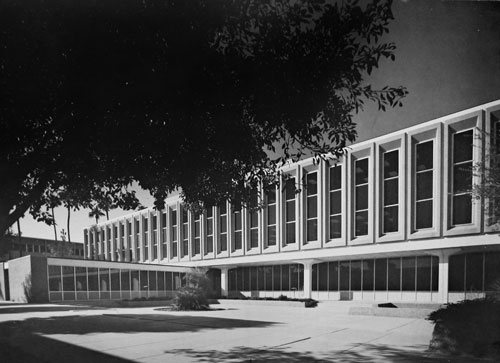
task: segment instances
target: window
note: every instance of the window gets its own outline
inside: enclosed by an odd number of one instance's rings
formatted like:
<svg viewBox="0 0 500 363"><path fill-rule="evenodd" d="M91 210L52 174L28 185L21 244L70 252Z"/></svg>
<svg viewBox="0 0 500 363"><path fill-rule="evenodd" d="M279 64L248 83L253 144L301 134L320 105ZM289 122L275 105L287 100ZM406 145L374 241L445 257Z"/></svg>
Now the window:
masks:
<svg viewBox="0 0 500 363"><path fill-rule="evenodd" d="M162 212L161 217L161 235L162 253L162 257L163 259L167 258L168 243L167 238L167 214L166 212Z"/></svg>
<svg viewBox="0 0 500 363"><path fill-rule="evenodd" d="M234 226L234 250L241 250L242 248L242 222L241 203L237 202L233 205L233 213L232 211L233 216Z"/></svg>
<svg viewBox="0 0 500 363"><path fill-rule="evenodd" d="M124 223L120 223L120 238L121 256L120 260L125 260L126 249L125 246L125 227Z"/></svg>
<svg viewBox="0 0 500 363"><path fill-rule="evenodd" d="M267 240L267 246L276 246L276 222L277 224L276 211L277 204L276 195L276 191L273 187L273 189L266 192L266 198L267 202L266 211Z"/></svg>
<svg viewBox="0 0 500 363"><path fill-rule="evenodd" d="M113 252L115 256L115 260L119 260L119 253L121 249L121 246L118 246L118 227L119 226L115 225L113 227L113 240L114 250Z"/></svg>
<svg viewBox="0 0 500 363"><path fill-rule="evenodd" d="M207 209L206 216L207 214L206 221L207 228L206 235L206 239L205 254L209 253L213 253L214 228L213 207L212 209L211 207Z"/></svg>
<svg viewBox="0 0 500 363"><path fill-rule="evenodd" d="M177 257L177 212L175 209L171 209L170 217L171 221L171 227L170 225L171 233L171 257Z"/></svg>
<svg viewBox="0 0 500 363"><path fill-rule="evenodd" d="M259 239L259 233L258 208L258 196L254 195L250 204L250 248L254 248L258 247Z"/></svg>
<svg viewBox="0 0 500 363"><path fill-rule="evenodd" d="M228 231L227 230L227 205L225 202L220 204L219 209L219 240L220 252L227 251L227 239L228 241L227 235Z"/></svg>
<svg viewBox="0 0 500 363"><path fill-rule="evenodd" d="M397 232L399 228L398 224L399 214L399 156L399 151L397 150L383 153L383 233Z"/></svg>
<svg viewBox="0 0 500 363"><path fill-rule="evenodd" d="M416 230L428 228L432 228L433 222L433 140L416 144L415 149L416 158L415 177L415 228Z"/></svg>
<svg viewBox="0 0 500 363"><path fill-rule="evenodd" d="M107 236L106 241L107 254L107 258L110 262L111 260L112 253L111 246L111 227L106 227Z"/></svg>
<svg viewBox="0 0 500 363"><path fill-rule="evenodd" d="M127 221L127 242L129 257L131 261L132 259L132 225L131 221Z"/></svg>
<svg viewBox="0 0 500 363"><path fill-rule="evenodd" d="M188 216L188 212L186 208L182 208L182 238L181 255L182 257L187 256L188 256L189 252L188 250L189 244L189 236L188 229L189 231Z"/></svg>
<svg viewBox="0 0 500 363"><path fill-rule="evenodd" d="M452 194L451 209L452 225L468 224L472 222L472 198L471 194L472 184L473 146L473 129L453 134L452 144L453 150L453 154L452 176L451 180L452 184L451 189Z"/></svg>
<svg viewBox="0 0 500 363"><path fill-rule="evenodd" d="M316 241L318 238L318 207L317 209L318 200L317 173L318 172L313 172L306 174L306 242Z"/></svg>
<svg viewBox="0 0 500 363"><path fill-rule="evenodd" d="M330 168L329 173L329 238L331 239L340 238L342 235L341 222L342 224L342 192L341 188L342 174L342 165L338 165Z"/></svg>
<svg viewBox="0 0 500 363"><path fill-rule="evenodd" d="M296 204L295 193L295 180L292 176L292 178L286 180L285 185L285 245L296 243L296 235L295 226L296 222L295 209Z"/></svg>
<svg viewBox="0 0 500 363"><path fill-rule="evenodd" d="M136 259L137 261L141 261L141 257L140 238L140 223L139 219L135 219L135 232L136 236L135 241L136 239Z"/></svg>
<svg viewBox="0 0 500 363"><path fill-rule="evenodd" d="M355 161L355 236L364 236L368 234L368 164L369 166L368 158L365 158Z"/></svg>
<svg viewBox="0 0 500 363"><path fill-rule="evenodd" d="M148 232L149 234L148 227L148 218L144 218L143 221L143 235L144 255L144 260L149 260L149 247Z"/></svg>
<svg viewBox="0 0 500 363"><path fill-rule="evenodd" d="M194 217L194 255L197 255L201 253L201 215L197 212Z"/></svg>
<svg viewBox="0 0 500 363"><path fill-rule="evenodd" d="M158 258L158 241L157 234L158 228L157 217L155 214L152 218L152 232L151 236L153 247L153 260L159 259Z"/></svg>

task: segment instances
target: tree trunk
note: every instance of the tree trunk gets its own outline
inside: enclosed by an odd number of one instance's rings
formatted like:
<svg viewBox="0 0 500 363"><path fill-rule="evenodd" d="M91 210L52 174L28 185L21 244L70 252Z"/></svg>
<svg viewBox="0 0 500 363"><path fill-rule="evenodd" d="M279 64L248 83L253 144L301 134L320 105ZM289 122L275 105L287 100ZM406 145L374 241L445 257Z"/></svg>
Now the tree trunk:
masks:
<svg viewBox="0 0 500 363"><path fill-rule="evenodd" d="M69 204L67 208L68 213L67 222L68 239L68 242L71 242L70 233L70 214L71 212Z"/></svg>
<svg viewBox="0 0 500 363"><path fill-rule="evenodd" d="M20 223L20 219L17 219L17 223L18 235L18 240L20 244L21 242L21 232Z"/></svg>
<svg viewBox="0 0 500 363"><path fill-rule="evenodd" d="M54 208L52 206L51 211L52 211L53 223L54 232L55 240L55 241L59 240L57 238L57 232L55 220Z"/></svg>
<svg viewBox="0 0 500 363"><path fill-rule="evenodd" d="M108 222L109 220L109 213L107 209L106 210L106 215Z"/></svg>

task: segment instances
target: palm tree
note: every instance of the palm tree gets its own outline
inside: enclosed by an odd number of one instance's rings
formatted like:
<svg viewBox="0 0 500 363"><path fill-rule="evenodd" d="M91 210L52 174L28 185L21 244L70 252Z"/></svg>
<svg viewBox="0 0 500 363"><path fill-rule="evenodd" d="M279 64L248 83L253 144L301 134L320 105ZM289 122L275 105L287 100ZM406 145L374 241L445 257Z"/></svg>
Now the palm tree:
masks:
<svg viewBox="0 0 500 363"><path fill-rule="evenodd" d="M59 240L57 238L57 232L55 219L54 208L52 205L51 209L52 215L52 223L54 230L55 241Z"/></svg>
<svg viewBox="0 0 500 363"><path fill-rule="evenodd" d="M95 218L96 224L100 223L99 222L99 218L102 216L104 216L104 214L101 209L98 208L98 206L92 206L88 215L91 218ZM109 218L108 219L109 221Z"/></svg>

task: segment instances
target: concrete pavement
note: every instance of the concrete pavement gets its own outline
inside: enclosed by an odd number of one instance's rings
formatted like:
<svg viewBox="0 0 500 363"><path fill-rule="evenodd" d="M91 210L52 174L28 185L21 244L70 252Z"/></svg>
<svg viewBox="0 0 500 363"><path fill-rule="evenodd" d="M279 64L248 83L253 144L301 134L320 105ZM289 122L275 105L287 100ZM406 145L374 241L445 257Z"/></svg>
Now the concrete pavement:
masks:
<svg viewBox="0 0 500 363"><path fill-rule="evenodd" d="M433 325L426 320L375 316L354 316L346 314L348 305L322 304L317 308L282 307L233 304L225 300L222 305L213 305L221 310L198 312L182 312L166 311L155 308L93 308L57 305L0 305L0 357L6 358L5 362L148 362L389 362L471 362L470 358L445 357L426 352L432 333Z"/></svg>

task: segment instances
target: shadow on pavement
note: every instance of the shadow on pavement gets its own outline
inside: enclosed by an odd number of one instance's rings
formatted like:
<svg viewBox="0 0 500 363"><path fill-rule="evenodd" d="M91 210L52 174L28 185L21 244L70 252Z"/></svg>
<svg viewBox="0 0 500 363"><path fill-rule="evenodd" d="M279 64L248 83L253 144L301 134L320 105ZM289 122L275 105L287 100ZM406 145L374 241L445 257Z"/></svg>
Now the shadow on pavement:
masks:
<svg viewBox="0 0 500 363"><path fill-rule="evenodd" d="M249 328L254 327L264 327L275 324L269 322L196 316L189 316L173 314L106 314L102 315L50 317L44 318L31 318L24 320L14 320L0 323L0 356L2 362L67 362L76 363L83 362L87 363L104 362L129 362L126 360L78 346L59 341L42 335L62 334L77 335L100 333L130 333L153 332L193 332L201 330Z"/></svg>
<svg viewBox="0 0 500 363"><path fill-rule="evenodd" d="M237 347L228 351L207 350L203 351L199 350L186 349L170 350L164 353L190 357L194 360L207 363L224 362L237 362L254 363L258 362L275 363L280 363L284 362L291 363L341 362L341 363L364 362L423 362L427 363L446 362L458 362L462 363L473 362L486 362L483 360L475 360L470 357L458 357L442 356L434 354L432 356L427 352L411 351L412 346L407 348L410 350L395 348L387 345L365 344L357 345L351 350L335 351L327 354L323 354L307 351L293 351L276 348L267 348L259 349L244 347Z"/></svg>
<svg viewBox="0 0 500 363"><path fill-rule="evenodd" d="M27 304L23 305L16 304L8 305L8 307L0 306L0 314L14 314L18 313L39 312L62 311L92 310L105 310L105 307L99 307L71 305L70 306L60 305L62 306L52 305L48 306L40 305Z"/></svg>

